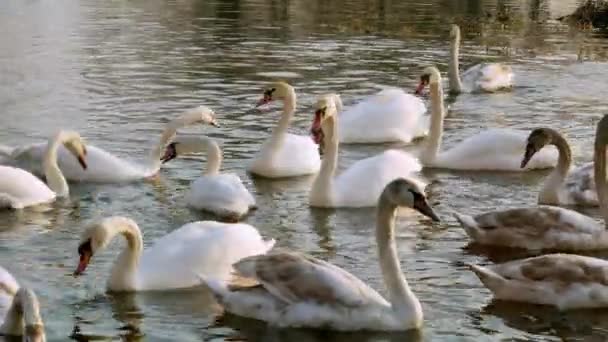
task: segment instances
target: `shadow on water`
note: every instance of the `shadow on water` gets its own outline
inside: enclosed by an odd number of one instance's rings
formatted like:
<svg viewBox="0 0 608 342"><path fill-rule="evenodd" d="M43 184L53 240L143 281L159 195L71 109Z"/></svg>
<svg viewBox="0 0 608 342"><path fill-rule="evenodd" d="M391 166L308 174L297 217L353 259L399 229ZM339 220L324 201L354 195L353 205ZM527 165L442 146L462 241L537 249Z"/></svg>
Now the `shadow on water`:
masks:
<svg viewBox="0 0 608 342"><path fill-rule="evenodd" d="M493 301L481 310L481 316L495 316L501 318L505 325L515 329L542 336L556 336L566 341L573 340L577 340L581 336L585 336L584 341L598 341L608 339L608 311L599 309L560 311L555 308L539 305L535 305L502 301Z"/></svg>
<svg viewBox="0 0 608 342"><path fill-rule="evenodd" d="M222 319L221 323L231 327L237 331L226 338L227 340L236 341L246 341L259 342L300 341L305 342L320 341L343 342L349 341L356 342L394 341L413 342L417 342L422 341L424 336L423 331L415 330L405 332L389 333L357 332L342 333L333 331L308 329L280 329L272 327L263 322L230 315L225 315Z"/></svg>

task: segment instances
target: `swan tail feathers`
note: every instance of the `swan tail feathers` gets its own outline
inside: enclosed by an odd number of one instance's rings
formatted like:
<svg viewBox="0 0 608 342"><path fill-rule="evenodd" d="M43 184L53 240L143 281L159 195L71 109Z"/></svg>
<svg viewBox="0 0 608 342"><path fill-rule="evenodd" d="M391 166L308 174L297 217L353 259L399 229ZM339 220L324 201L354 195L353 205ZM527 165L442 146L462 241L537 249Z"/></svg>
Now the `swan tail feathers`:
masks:
<svg viewBox="0 0 608 342"><path fill-rule="evenodd" d="M209 278L203 275L194 272L195 276L199 279L201 285L209 290L220 305L224 303L224 299L230 290L225 282L218 279Z"/></svg>
<svg viewBox="0 0 608 342"><path fill-rule="evenodd" d="M481 266L472 264L468 264L468 265L472 272L476 274L476 275L485 286L493 292L497 292L499 289L503 288L506 284L507 280L495 272L488 268Z"/></svg>
<svg viewBox="0 0 608 342"><path fill-rule="evenodd" d="M273 248L276 242L276 240L272 238L269 239L264 241L266 248L265 252L267 252Z"/></svg>
<svg viewBox="0 0 608 342"><path fill-rule="evenodd" d="M24 207L23 203L22 203L16 198L7 193L0 193L0 208L5 209L23 209Z"/></svg>
<svg viewBox="0 0 608 342"><path fill-rule="evenodd" d="M465 215L457 213L454 213L454 216L463 228L469 237L475 240L479 238L481 234L481 231L477 223L473 217L469 215Z"/></svg>

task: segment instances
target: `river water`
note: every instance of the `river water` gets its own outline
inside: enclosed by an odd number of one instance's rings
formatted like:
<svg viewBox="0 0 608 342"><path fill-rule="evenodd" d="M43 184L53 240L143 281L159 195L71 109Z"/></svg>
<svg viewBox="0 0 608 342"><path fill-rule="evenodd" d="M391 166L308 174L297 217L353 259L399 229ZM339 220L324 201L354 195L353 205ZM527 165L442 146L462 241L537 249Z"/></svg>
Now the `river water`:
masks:
<svg viewBox="0 0 608 342"><path fill-rule="evenodd" d="M260 113L250 111L266 82L277 79L288 80L298 91L298 112L291 130L305 135L310 124L315 96L329 91L341 93L347 107L386 86L397 86L412 91L423 67L433 63L445 72L447 65L449 23L461 23L463 33L462 62L465 66L488 60L508 61L516 71L517 87L510 93L491 95L463 95L449 99L450 112L445 124L445 147L487 127L532 128L545 125L567 133L577 163L590 160L595 122L608 111L608 48L604 34L573 30L553 19L576 8L576 1L554 0L537 1L357 0L231 0L221 1L167 0L104 1L82 0L2 0L0 6L0 144L16 145L41 141L60 128L76 129L91 143L123 156L143 159L167 121L183 110L203 103L216 110L222 128L193 127L181 134L206 134L220 141L225 155L224 170L237 172L256 195L260 209L245 220L282 246L304 251L342 266L385 294L375 252L373 210L318 210L307 207L307 192L311 178L272 181L250 178L242 167L259 147L279 117L279 105ZM104 289L110 266L125 243L117 241L95 258L85 276L73 278L80 232L89 220L111 215L126 215L136 220L144 232L145 245L185 223L208 218L185 207L182 195L204 166L204 155L178 159L162 169L159 180L118 185L72 184L71 200L55 203L49 211L0 212L0 263L39 294L49 340L200 341L471 341L602 341L608 339L608 310L560 312L550 308L521 304L490 302L491 295L463 263L488 263L526 256L521 253L470 249L467 237L451 215L454 211L477 213L492 209L535 204L538 190L547 171L522 174L425 171L423 175L430 181L429 198L444 221L434 225L416 215L400 217L397 242L404 272L423 306L426 322L421 332L402 334L344 334L303 330L277 330L255 321L228 316L216 322L213 303L204 291L109 296ZM340 167L388 148L384 146L342 145ZM597 210L584 211L599 219ZM421 144L402 147L414 151Z"/></svg>

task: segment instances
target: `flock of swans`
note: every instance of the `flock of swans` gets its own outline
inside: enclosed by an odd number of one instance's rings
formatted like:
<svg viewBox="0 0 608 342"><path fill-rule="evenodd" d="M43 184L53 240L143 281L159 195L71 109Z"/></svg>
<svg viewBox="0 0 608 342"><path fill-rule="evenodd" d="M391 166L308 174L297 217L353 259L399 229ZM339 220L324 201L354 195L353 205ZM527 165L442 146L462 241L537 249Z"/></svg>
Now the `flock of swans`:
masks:
<svg viewBox="0 0 608 342"><path fill-rule="evenodd" d="M445 112L441 74L435 66L423 69L415 94L430 88L430 115L426 115L426 104L418 97L397 89L384 90L345 110L338 94L321 95L315 104L310 137L287 133L296 105L295 88L284 82L273 83L264 89L259 105L282 100L284 110L278 124L246 167L250 173L270 179L315 174L309 195L310 207L377 207L376 238L379 262L388 295L387 299L348 271L299 251L273 249L275 240L263 238L255 227L239 221L256 206L255 199L236 174L221 172L222 153L218 144L208 137L176 137L179 128L196 124L219 125L213 110L203 106L189 110L167 124L147 163L141 165L118 157L105 150L86 144L77 132L60 131L45 143L0 149L0 207L19 209L48 203L69 194L68 182L121 182L141 180L156 175L163 164L185 154L203 152L208 156L203 176L193 182L185 197L188 206L216 214L218 221L189 222L144 248L142 233L136 222L126 217L108 217L86 226L78 246L79 262L73 275L82 276L90 262L118 235L128 242L112 268L107 281L107 291L162 291L201 286L211 292L226 311L282 327L306 327L342 330L405 330L421 327L423 320L422 306L401 271L394 231L398 207L410 208L436 222L441 220L428 203L425 193L426 183L416 175L423 168L524 171L554 167L537 197L540 205L493 211L474 216L458 213L454 215L472 241L484 245L570 252L608 248L608 235L605 226L584 215L559 205L599 206L608 223L608 184L606 180L606 147L608 143L608 116L602 117L597 126L594 161L571 170L571 150L563 135L550 128L539 128L530 132L495 128L470 137L446 151L441 148ZM538 256L490 266L468 265L495 298L555 306L560 309L608 307L608 261L574 254L542 254ZM22 335L25 341L45 341L45 335L36 295L0 266L0 334ZM453 25L448 76L451 93L508 91L512 86L513 73L508 65L480 64L460 75L458 64L459 28ZM336 175L340 143L410 142L417 137L426 137L426 145L416 154L392 149L359 161ZM373 116L376 127L369 129L369 117Z"/></svg>

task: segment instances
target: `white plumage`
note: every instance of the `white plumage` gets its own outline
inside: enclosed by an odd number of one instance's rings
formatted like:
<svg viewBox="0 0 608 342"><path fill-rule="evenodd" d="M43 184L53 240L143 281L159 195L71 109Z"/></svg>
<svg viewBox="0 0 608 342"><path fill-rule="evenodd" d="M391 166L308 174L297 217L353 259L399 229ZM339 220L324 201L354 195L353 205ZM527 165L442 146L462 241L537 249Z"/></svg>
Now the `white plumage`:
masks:
<svg viewBox="0 0 608 342"><path fill-rule="evenodd" d="M424 115L426 111L426 107L421 99L400 89L391 88L383 90L366 98L355 105L343 111L340 98L336 95L336 105L340 118L338 123L339 141L343 143L359 143L410 142L415 138L428 135L429 117Z"/></svg>
<svg viewBox="0 0 608 342"><path fill-rule="evenodd" d="M249 212L249 210L255 207L255 200L237 175L232 173L220 173L222 161L222 152L218 144L212 139L205 137L177 137L168 146L162 159L164 163L180 155L205 151L207 155L207 165L202 176L195 180L191 185L185 197L186 201L190 207L210 212L224 219L237 220Z"/></svg>
<svg viewBox="0 0 608 342"><path fill-rule="evenodd" d="M248 171L259 176L270 178L276 178L300 176L317 173L321 164L316 145L310 137L287 133L290 121L295 111L296 105L296 94L292 86L283 82L276 82L265 89L264 94L258 105L264 104L276 100L282 100L284 104L284 110L277 126L273 129L271 137L261 146L260 150L253 158L248 166Z"/></svg>
<svg viewBox="0 0 608 342"><path fill-rule="evenodd" d="M86 168L86 164L85 160L86 150L78 133L69 131L60 131L48 140L45 150L44 155L41 159L41 165L49 185L44 183L34 175L24 170L10 166L0 166L0 208L8 208L19 209L31 206L53 202L58 197L67 197L69 193L68 185L61 171L57 165L57 152L60 146L64 146L71 159L76 160L79 168Z"/></svg>
<svg viewBox="0 0 608 342"><path fill-rule="evenodd" d="M112 183L127 182L155 176L161 165L160 159L162 151L179 128L200 122L217 125L213 111L207 107L199 106L186 112L166 125L159 142L151 151L147 159L143 163L124 159L93 145L87 145L89 168L84 171L63 147L58 150L58 164L66 178L71 181L78 181ZM25 169L37 175L43 175L41 167L43 154L47 147L47 143L37 143L13 149L7 162Z"/></svg>
<svg viewBox="0 0 608 342"><path fill-rule="evenodd" d="M127 239L127 246L117 259L112 269L107 285L109 291L142 291L178 289L192 287L199 283L196 273L224 280L229 280L233 271L232 264L245 257L266 253L275 244L273 239L265 241L254 227L246 224L230 224L213 221L203 221L188 223L157 240L149 248L143 249L141 230L133 220L122 217L110 217L94 224L84 232L79 249L80 262L75 274L81 274L86 268L92 256L106 246L116 234L122 234Z"/></svg>
<svg viewBox="0 0 608 342"><path fill-rule="evenodd" d="M356 162L338 176L334 176L337 165L338 154L337 125L338 118L333 95L329 95L320 98L315 107L317 111L313 128L317 135L322 135L323 148L325 153L321 168L313 183L309 197L310 205L320 207L364 207L375 206L380 195L388 183L397 178L404 177L413 179L412 174L420 170L421 166L417 159L406 152L395 150L388 150L376 156L364 159ZM421 186L425 185L419 181Z"/></svg>
<svg viewBox="0 0 608 342"><path fill-rule="evenodd" d="M440 151L443 129L444 107L440 72L434 67L427 67L424 72L422 78L429 79L431 91L431 126L426 148L421 151L419 157L425 167L443 168L465 170L523 171L554 167L557 162L558 155L557 150L553 147L540 151L534 159L523 168L521 166L522 155L526 147L528 132L506 129L493 129L487 130L465 139L446 151Z"/></svg>

